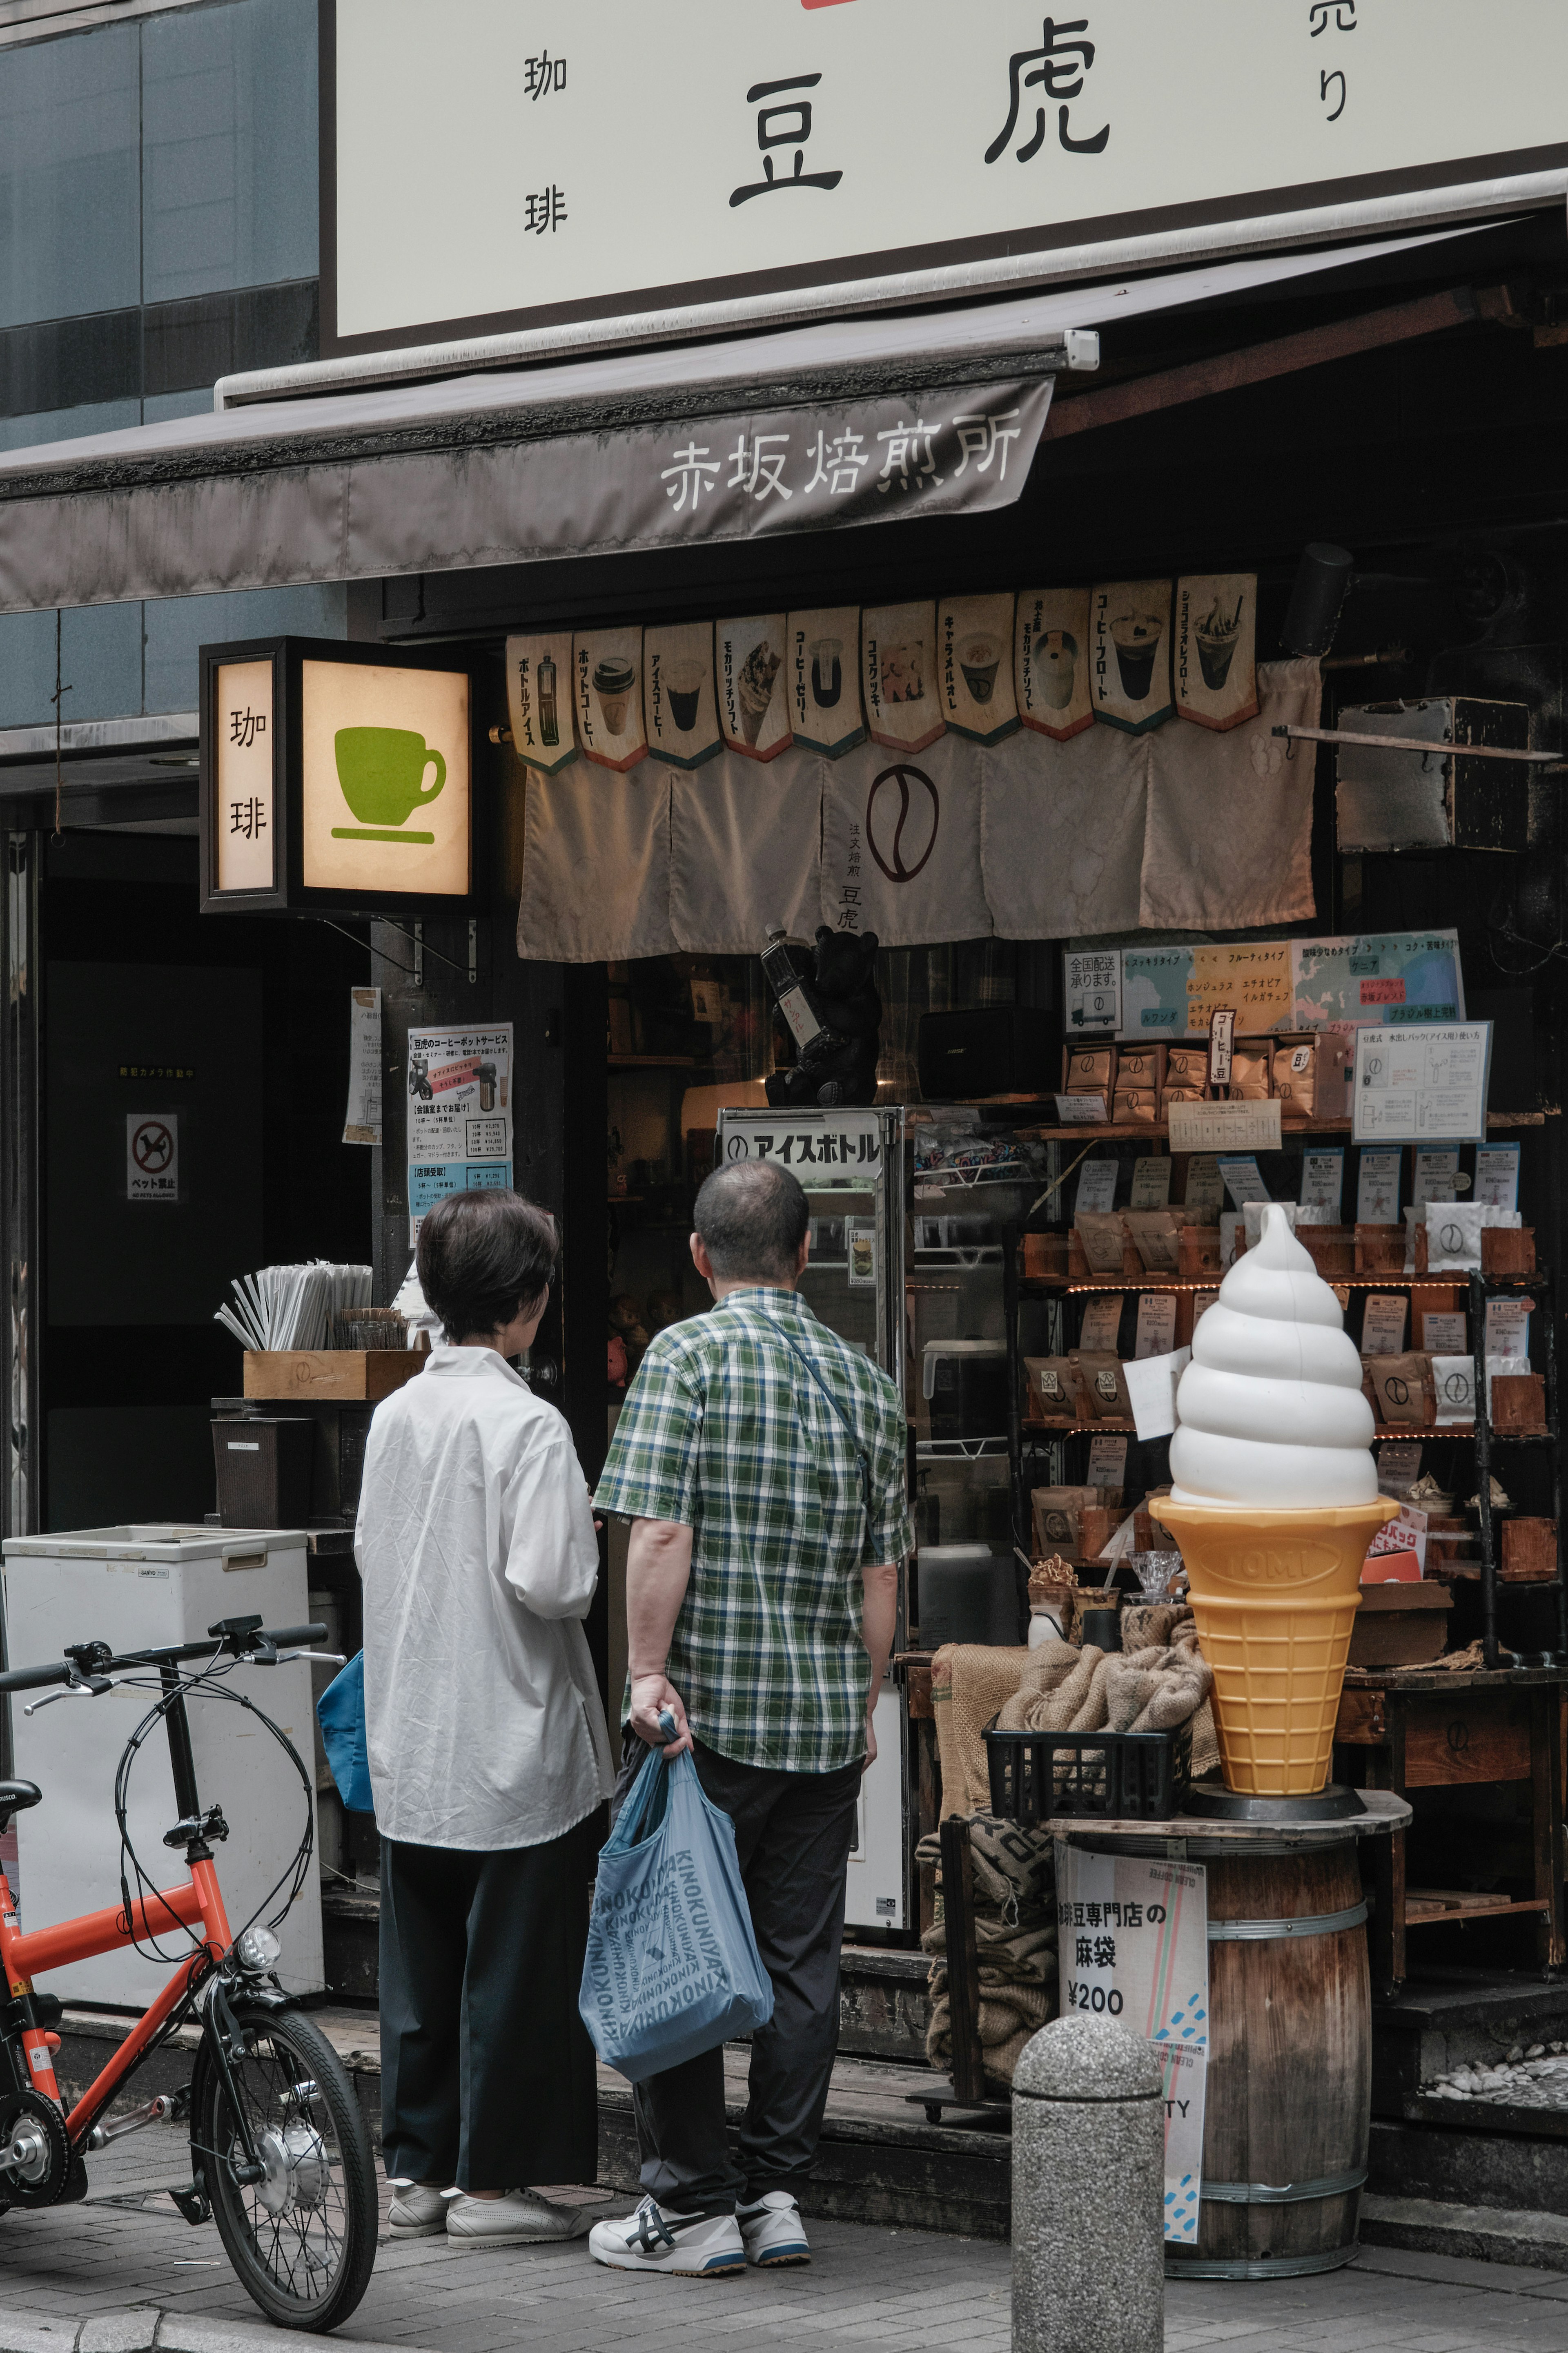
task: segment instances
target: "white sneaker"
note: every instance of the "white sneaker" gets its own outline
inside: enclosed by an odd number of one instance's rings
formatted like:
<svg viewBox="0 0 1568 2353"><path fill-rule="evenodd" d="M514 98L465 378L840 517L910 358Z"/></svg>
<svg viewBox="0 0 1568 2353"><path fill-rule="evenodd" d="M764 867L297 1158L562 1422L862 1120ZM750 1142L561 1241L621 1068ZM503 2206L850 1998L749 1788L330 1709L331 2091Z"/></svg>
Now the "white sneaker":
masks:
<svg viewBox="0 0 1568 2353"><path fill-rule="evenodd" d="M663 2211L653 2199L646 2196L634 2215L597 2224L590 2233L589 2247L595 2259L609 2266L634 2272L663 2273L693 2277L710 2277L743 2269L747 2253L734 2215L701 2216Z"/></svg>
<svg viewBox="0 0 1568 2353"><path fill-rule="evenodd" d="M783 2189L765 2192L760 2199L736 2211L748 2263L758 2267L809 2263L812 2254L795 2198Z"/></svg>
<svg viewBox="0 0 1568 2353"><path fill-rule="evenodd" d="M388 2211L388 2226L392 2238L408 2239L439 2235L445 2232L447 2199L447 2192L431 2185L395 2179L392 2185L396 2192Z"/></svg>
<svg viewBox="0 0 1568 2353"><path fill-rule="evenodd" d="M515 2189L498 2199L479 2199L459 2192L451 2197L446 2207L446 2233L450 2243L469 2248L553 2243L583 2236L591 2228L591 2214L586 2209L558 2206L531 2190Z"/></svg>

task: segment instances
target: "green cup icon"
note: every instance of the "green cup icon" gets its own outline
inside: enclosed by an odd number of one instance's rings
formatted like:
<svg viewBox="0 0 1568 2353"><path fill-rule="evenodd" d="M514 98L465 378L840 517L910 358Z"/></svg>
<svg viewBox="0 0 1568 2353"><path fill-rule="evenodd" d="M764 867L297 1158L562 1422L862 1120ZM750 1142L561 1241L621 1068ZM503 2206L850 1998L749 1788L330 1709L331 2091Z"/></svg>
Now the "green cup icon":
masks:
<svg viewBox="0 0 1568 2353"><path fill-rule="evenodd" d="M343 797L361 825L331 829L333 838L396 841L429 845L435 840L432 832L406 830L406 820L416 807L434 802L444 787L447 772L443 754L426 746L423 736L414 731L374 726L360 726L337 730L334 740L337 772ZM430 789L424 789L425 772L433 762L437 773Z"/></svg>

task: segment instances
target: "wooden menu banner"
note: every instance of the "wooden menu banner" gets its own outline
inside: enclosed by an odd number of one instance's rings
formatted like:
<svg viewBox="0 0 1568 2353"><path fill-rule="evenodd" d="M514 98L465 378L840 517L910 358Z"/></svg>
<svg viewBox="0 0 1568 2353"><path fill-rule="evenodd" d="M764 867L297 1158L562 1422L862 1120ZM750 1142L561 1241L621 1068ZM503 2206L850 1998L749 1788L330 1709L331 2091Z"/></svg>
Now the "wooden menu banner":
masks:
<svg viewBox="0 0 1568 2353"><path fill-rule="evenodd" d="M1017 710L1024 726L1062 742L1092 725L1095 714L1090 662L1090 590L1068 588L1018 594L1015 634L1015 678Z"/></svg>
<svg viewBox="0 0 1568 2353"><path fill-rule="evenodd" d="M624 774L647 756L642 711L643 631L637 628L578 634L574 640L574 705L579 739L588 761Z"/></svg>
<svg viewBox="0 0 1568 2353"><path fill-rule="evenodd" d="M718 694L719 718L725 744L733 751L753 760L770 761L792 744L791 716L783 672L786 649L786 616L778 614L716 622L713 626L713 665Z"/></svg>
<svg viewBox="0 0 1568 2353"><path fill-rule="evenodd" d="M945 723L957 733L986 745L999 743L1017 731L1019 723L1014 681L1013 649L1015 600L1010 593L947 600L939 606L937 628L938 681Z"/></svg>
<svg viewBox="0 0 1568 2353"><path fill-rule="evenodd" d="M863 697L871 741L890 749L918 753L936 742L946 730L936 677L935 606L930 602L864 610L861 629Z"/></svg>
<svg viewBox="0 0 1568 2353"><path fill-rule="evenodd" d="M1181 717L1216 730L1228 730L1258 714L1256 672L1256 575L1184 576L1176 583L1174 658L1176 710Z"/></svg>
<svg viewBox="0 0 1568 2353"><path fill-rule="evenodd" d="M648 750L655 758L686 770L695 769L720 754L721 742L714 689L712 630L707 622L647 628L644 637L644 722Z"/></svg>
<svg viewBox="0 0 1568 2353"><path fill-rule="evenodd" d="M787 617L785 694L795 744L837 759L865 740L866 730L860 704L859 676L860 615L858 607L792 613Z"/></svg>
<svg viewBox="0 0 1568 2353"><path fill-rule="evenodd" d="M1133 733L1148 733L1175 715L1171 683L1172 582L1165 580L1098 584L1091 592L1091 654L1095 717L1100 721Z"/></svg>
<svg viewBox="0 0 1568 2353"><path fill-rule="evenodd" d="M573 643L570 631L552 635L508 637L506 649L510 723L514 751L521 760L542 774L552 775L569 765L578 755L573 716Z"/></svg>

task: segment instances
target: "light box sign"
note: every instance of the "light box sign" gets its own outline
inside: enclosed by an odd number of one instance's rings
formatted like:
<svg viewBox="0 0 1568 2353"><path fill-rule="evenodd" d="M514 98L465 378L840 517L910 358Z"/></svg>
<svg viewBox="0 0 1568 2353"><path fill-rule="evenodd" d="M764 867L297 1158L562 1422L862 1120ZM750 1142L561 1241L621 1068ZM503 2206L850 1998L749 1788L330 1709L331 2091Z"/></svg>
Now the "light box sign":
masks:
<svg viewBox="0 0 1568 2353"><path fill-rule="evenodd" d="M465 912L473 888L470 676L437 656L387 658L379 649L287 638L201 649L202 909L268 913L333 907L345 911Z"/></svg>
<svg viewBox="0 0 1568 2353"><path fill-rule="evenodd" d="M662 330L717 304L731 330L787 294L801 310L852 311L896 280L903 301L1141 267L1561 200L1568 10L1552 0L1298 0L1291 6L1230 0L1195 36L1194 14L1163 0L1085 0L1066 17L1019 5L955 13L942 1L686 0L679 9L615 0L579 12L539 0L321 0L321 347L324 357L489 331L545 326L591 332L592 322L658 311ZM418 205L387 203L388 185L418 174Z"/></svg>

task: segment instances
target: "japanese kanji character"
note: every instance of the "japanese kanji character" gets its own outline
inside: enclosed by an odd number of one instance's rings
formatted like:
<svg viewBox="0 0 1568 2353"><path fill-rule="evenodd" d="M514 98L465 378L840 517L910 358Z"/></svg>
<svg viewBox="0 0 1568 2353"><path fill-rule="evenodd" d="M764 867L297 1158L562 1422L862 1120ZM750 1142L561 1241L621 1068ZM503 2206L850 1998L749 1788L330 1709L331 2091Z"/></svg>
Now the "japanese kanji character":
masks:
<svg viewBox="0 0 1568 2353"><path fill-rule="evenodd" d="M1310 25L1310 37L1315 38L1330 28L1330 16L1333 17L1335 29L1350 33L1358 28L1356 11L1357 0L1312 0L1309 11Z"/></svg>
<svg viewBox="0 0 1568 2353"><path fill-rule="evenodd" d="M1070 37L1088 35L1088 19L1058 24L1048 16L1043 20L1041 47L1034 51L1014 53L1009 59L1010 99L1008 117L1003 130L984 153L985 164L994 164L1010 142L1017 126L1023 91L1042 86L1047 96L1058 101L1058 135L1061 147L1068 153L1103 153L1110 135L1109 123L1093 136L1079 139L1070 135L1068 100L1082 93L1085 73L1093 66L1096 51L1090 40ZM1016 151L1017 161L1026 162L1038 153L1045 140L1045 108L1037 106L1034 136Z"/></svg>
<svg viewBox="0 0 1568 2353"><path fill-rule="evenodd" d="M784 433L757 434L749 443L743 431L731 458L733 470L726 486L743 490L760 502L775 494L787 502L794 494L781 479L791 436Z"/></svg>
<svg viewBox="0 0 1568 2353"><path fill-rule="evenodd" d="M999 450L998 482L1005 480L1007 444L1022 437L1018 407L1008 411L955 417L953 421L963 455L953 473L954 480L964 472L972 456L976 459L976 471L985 471Z"/></svg>
<svg viewBox="0 0 1568 2353"><path fill-rule="evenodd" d="M910 463L921 459L923 442L923 462L919 463L913 479L917 488L927 480L940 485L942 479L935 468L933 436L942 427L941 419L930 425L917 416L917 425L911 428L901 421L898 427L879 431L876 438L888 445L878 489L883 494L892 486L896 470L899 489L905 491L911 486Z"/></svg>
<svg viewBox="0 0 1568 2353"><path fill-rule="evenodd" d="M673 501L675 512L680 512L686 505L689 493L694 511L703 491L716 490L717 484L711 478L719 473L721 461L709 459L709 445L696 446L693 438L684 451L675 451L675 464L661 470L660 478L666 484L667 497Z"/></svg>
<svg viewBox="0 0 1568 2353"><path fill-rule="evenodd" d="M559 185L554 185L537 194L527 194L525 200L526 208L524 228L538 235L554 231L567 217L563 191Z"/></svg>
<svg viewBox="0 0 1568 2353"><path fill-rule="evenodd" d="M805 487L807 492L826 481L830 495L851 495L858 487L858 474L869 459L858 432L847 427L826 443L824 430L819 430L814 453L816 470Z"/></svg>
<svg viewBox="0 0 1568 2353"><path fill-rule="evenodd" d="M804 145L812 132L813 111L810 100L797 96L776 107L760 102L790 92L814 89L822 81L820 73L755 84L747 92L747 104L758 104L757 140L763 157L763 179L734 188L729 199L731 209L759 195L788 188L814 187L827 193L837 186L843 176L842 170L809 174L804 174ZM791 145L796 147L793 174L776 177L772 149ZM775 128L781 121L789 127Z"/></svg>
<svg viewBox="0 0 1568 2353"><path fill-rule="evenodd" d="M1102 1936L1093 1940L1093 1966L1100 1968L1114 1968L1116 1957L1115 1939L1108 1936Z"/></svg>
<svg viewBox="0 0 1568 2353"><path fill-rule="evenodd" d="M1082 1968L1092 1966L1092 1940L1088 1936L1077 1937L1075 1950L1075 1966Z"/></svg>

